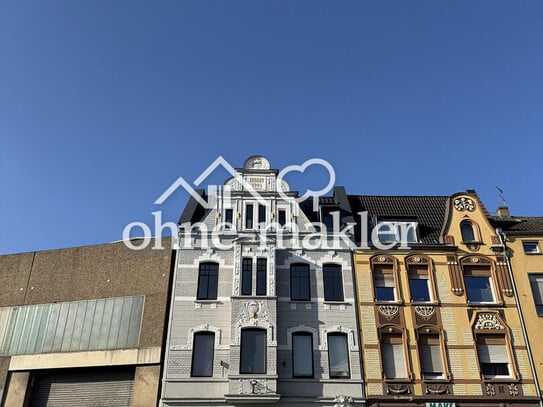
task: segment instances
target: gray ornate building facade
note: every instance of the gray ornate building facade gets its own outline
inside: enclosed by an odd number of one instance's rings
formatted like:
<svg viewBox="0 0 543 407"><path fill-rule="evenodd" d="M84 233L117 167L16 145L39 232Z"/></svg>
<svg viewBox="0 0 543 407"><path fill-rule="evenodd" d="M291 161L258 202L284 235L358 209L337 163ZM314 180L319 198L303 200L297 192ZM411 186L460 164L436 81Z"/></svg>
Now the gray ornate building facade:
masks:
<svg viewBox="0 0 543 407"><path fill-rule="evenodd" d="M200 195L209 202L206 209L192 197L180 219L179 244L175 266L161 400L161 406L214 406L263 403L294 406L319 405L325 406L363 404L363 378L361 369L351 251L346 241L334 237L332 226L341 227L352 221L344 188L336 188L332 197L322 198L313 206L310 199L299 204L299 194L292 191L264 157L252 156L214 196ZM327 232L324 242L320 237Z"/></svg>

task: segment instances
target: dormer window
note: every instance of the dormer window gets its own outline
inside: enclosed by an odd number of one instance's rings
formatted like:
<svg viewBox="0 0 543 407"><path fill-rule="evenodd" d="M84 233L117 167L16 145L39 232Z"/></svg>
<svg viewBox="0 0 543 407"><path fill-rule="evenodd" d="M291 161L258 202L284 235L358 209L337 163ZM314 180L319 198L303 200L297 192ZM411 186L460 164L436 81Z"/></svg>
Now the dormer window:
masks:
<svg viewBox="0 0 543 407"><path fill-rule="evenodd" d="M324 226L325 226L327 231L332 231L333 229L333 217L332 212L338 211L337 210L337 209L329 207L323 207L321 210L321 221Z"/></svg>
<svg viewBox="0 0 543 407"><path fill-rule="evenodd" d="M462 239L463 242L476 242L478 241L476 231L474 225L471 221L465 220L461 222L460 227Z"/></svg>
<svg viewBox="0 0 543 407"><path fill-rule="evenodd" d="M377 235L380 242L384 244L396 242L409 243L418 243L417 228L418 225L416 221L409 221L383 220L376 225Z"/></svg>

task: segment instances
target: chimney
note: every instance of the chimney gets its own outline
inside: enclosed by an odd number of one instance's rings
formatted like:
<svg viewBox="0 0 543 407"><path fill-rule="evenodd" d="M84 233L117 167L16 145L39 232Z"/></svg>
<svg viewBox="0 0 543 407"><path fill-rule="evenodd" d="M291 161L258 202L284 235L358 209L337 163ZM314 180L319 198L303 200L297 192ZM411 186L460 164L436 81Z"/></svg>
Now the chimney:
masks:
<svg viewBox="0 0 543 407"><path fill-rule="evenodd" d="M499 206L497 209L497 215L500 217L510 217L510 215L509 208L506 206Z"/></svg>

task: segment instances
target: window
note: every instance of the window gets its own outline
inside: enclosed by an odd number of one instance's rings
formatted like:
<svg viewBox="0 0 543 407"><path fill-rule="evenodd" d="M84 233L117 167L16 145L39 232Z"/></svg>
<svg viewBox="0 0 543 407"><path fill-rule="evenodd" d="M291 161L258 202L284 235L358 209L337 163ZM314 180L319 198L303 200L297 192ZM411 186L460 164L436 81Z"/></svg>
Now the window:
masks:
<svg viewBox="0 0 543 407"><path fill-rule="evenodd" d="M401 334L384 334L381 339L381 348L383 367L386 379L408 378L407 373L404 348Z"/></svg>
<svg viewBox="0 0 543 407"><path fill-rule="evenodd" d="M329 374L330 378L350 378L349 355L347 344L347 335L342 333L331 333L327 335L328 343Z"/></svg>
<svg viewBox="0 0 543 407"><path fill-rule="evenodd" d="M538 316L543 316L543 274L530 274L529 277L533 295L535 305Z"/></svg>
<svg viewBox="0 0 543 407"><path fill-rule="evenodd" d="M323 267L324 293L324 297L325 301L343 301L344 299L342 276L342 269L340 265L330 264L324 264Z"/></svg>
<svg viewBox="0 0 543 407"><path fill-rule="evenodd" d="M464 278L466 289L468 302L473 303L494 303L495 301L490 274L490 270L482 268L468 267L464 267Z"/></svg>
<svg viewBox="0 0 543 407"><path fill-rule="evenodd" d="M332 212L334 209L329 207L327 208L325 207L321 209L321 212L322 222L326 228L327 231L333 231L333 217ZM336 209L335 213L336 212L340 213Z"/></svg>
<svg viewBox="0 0 543 407"><path fill-rule="evenodd" d="M217 263L210 263L208 262L200 264L198 282L197 300L210 300L217 299L218 277L218 271L219 267Z"/></svg>
<svg viewBox="0 0 543 407"><path fill-rule="evenodd" d="M432 301L430 285L429 273L427 265L423 266L408 265L409 287L410 287L411 299L414 302L428 302Z"/></svg>
<svg viewBox="0 0 543 407"><path fill-rule="evenodd" d="M439 336L435 334L429 335L419 335L419 352L422 374L423 379L440 379L445 378L443 366L443 360L442 356Z"/></svg>
<svg viewBox="0 0 543 407"><path fill-rule="evenodd" d="M464 242L473 242L477 241L475 231L472 222L468 221L462 221L460 225L462 240Z"/></svg>
<svg viewBox="0 0 543 407"><path fill-rule="evenodd" d="M278 212L278 222L280 226L285 226L286 222L286 210L282 209L279 209Z"/></svg>
<svg viewBox="0 0 543 407"><path fill-rule="evenodd" d="M505 337L501 335L477 335L477 351L482 374L486 378L491 378L510 377L511 373L507 348L505 342Z"/></svg>
<svg viewBox="0 0 543 407"><path fill-rule="evenodd" d="M522 242L523 246L523 249L525 254L536 254L540 253L537 241L524 241Z"/></svg>
<svg viewBox="0 0 543 407"><path fill-rule="evenodd" d="M240 370L240 374L257 374L266 373L266 362L267 342L266 335L267 337L266 330L249 328L241 330L241 347Z"/></svg>
<svg viewBox="0 0 543 407"><path fill-rule="evenodd" d="M264 258L257 258L257 265L256 288L256 295L267 295L267 260Z"/></svg>
<svg viewBox="0 0 543 407"><path fill-rule="evenodd" d="M242 258L242 273L241 278L242 276L241 287L241 295L252 295L252 258Z"/></svg>
<svg viewBox="0 0 543 407"><path fill-rule="evenodd" d="M215 334L211 332L196 332L194 336L192 360L191 377L211 377L213 374L213 368L214 350Z"/></svg>
<svg viewBox="0 0 543 407"><path fill-rule="evenodd" d="M408 222L404 221L381 221L376 226L379 240L382 244L395 242L416 243L418 242L417 233L417 222L413 221Z"/></svg>
<svg viewBox="0 0 543 407"><path fill-rule="evenodd" d="M291 300L304 301L310 301L310 291L309 268L309 264L293 264L290 269L291 295Z"/></svg>
<svg viewBox="0 0 543 407"><path fill-rule="evenodd" d="M225 223L227 223L233 225L233 209L226 209L225 212Z"/></svg>
<svg viewBox="0 0 543 407"><path fill-rule="evenodd" d="M297 332L292 334L292 341L293 377L313 377L313 341L312 334L308 332Z"/></svg>
<svg viewBox="0 0 543 407"><path fill-rule="evenodd" d="M258 208L258 224L259 226L263 224L264 223L263 227L265 227L266 217L266 206L264 205L259 205Z"/></svg>
<svg viewBox="0 0 543 407"><path fill-rule="evenodd" d="M248 204L246 205L245 220L245 225L246 229L253 229L253 204Z"/></svg>
<svg viewBox="0 0 543 407"><path fill-rule="evenodd" d="M387 302L396 301L395 290L395 285L394 276L391 268L386 268L375 266L374 276L373 274L376 301L380 301Z"/></svg>

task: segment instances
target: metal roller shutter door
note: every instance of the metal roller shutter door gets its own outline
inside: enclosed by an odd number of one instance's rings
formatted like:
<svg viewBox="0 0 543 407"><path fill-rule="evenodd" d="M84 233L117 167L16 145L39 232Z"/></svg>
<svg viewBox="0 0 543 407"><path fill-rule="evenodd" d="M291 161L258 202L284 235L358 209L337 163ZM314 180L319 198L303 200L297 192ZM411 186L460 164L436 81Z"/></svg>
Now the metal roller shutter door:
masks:
<svg viewBox="0 0 543 407"><path fill-rule="evenodd" d="M130 407L132 398L135 369L117 368L109 368L107 369L81 369L58 372L53 371L40 373L34 376L30 407L37 407Z"/></svg>

